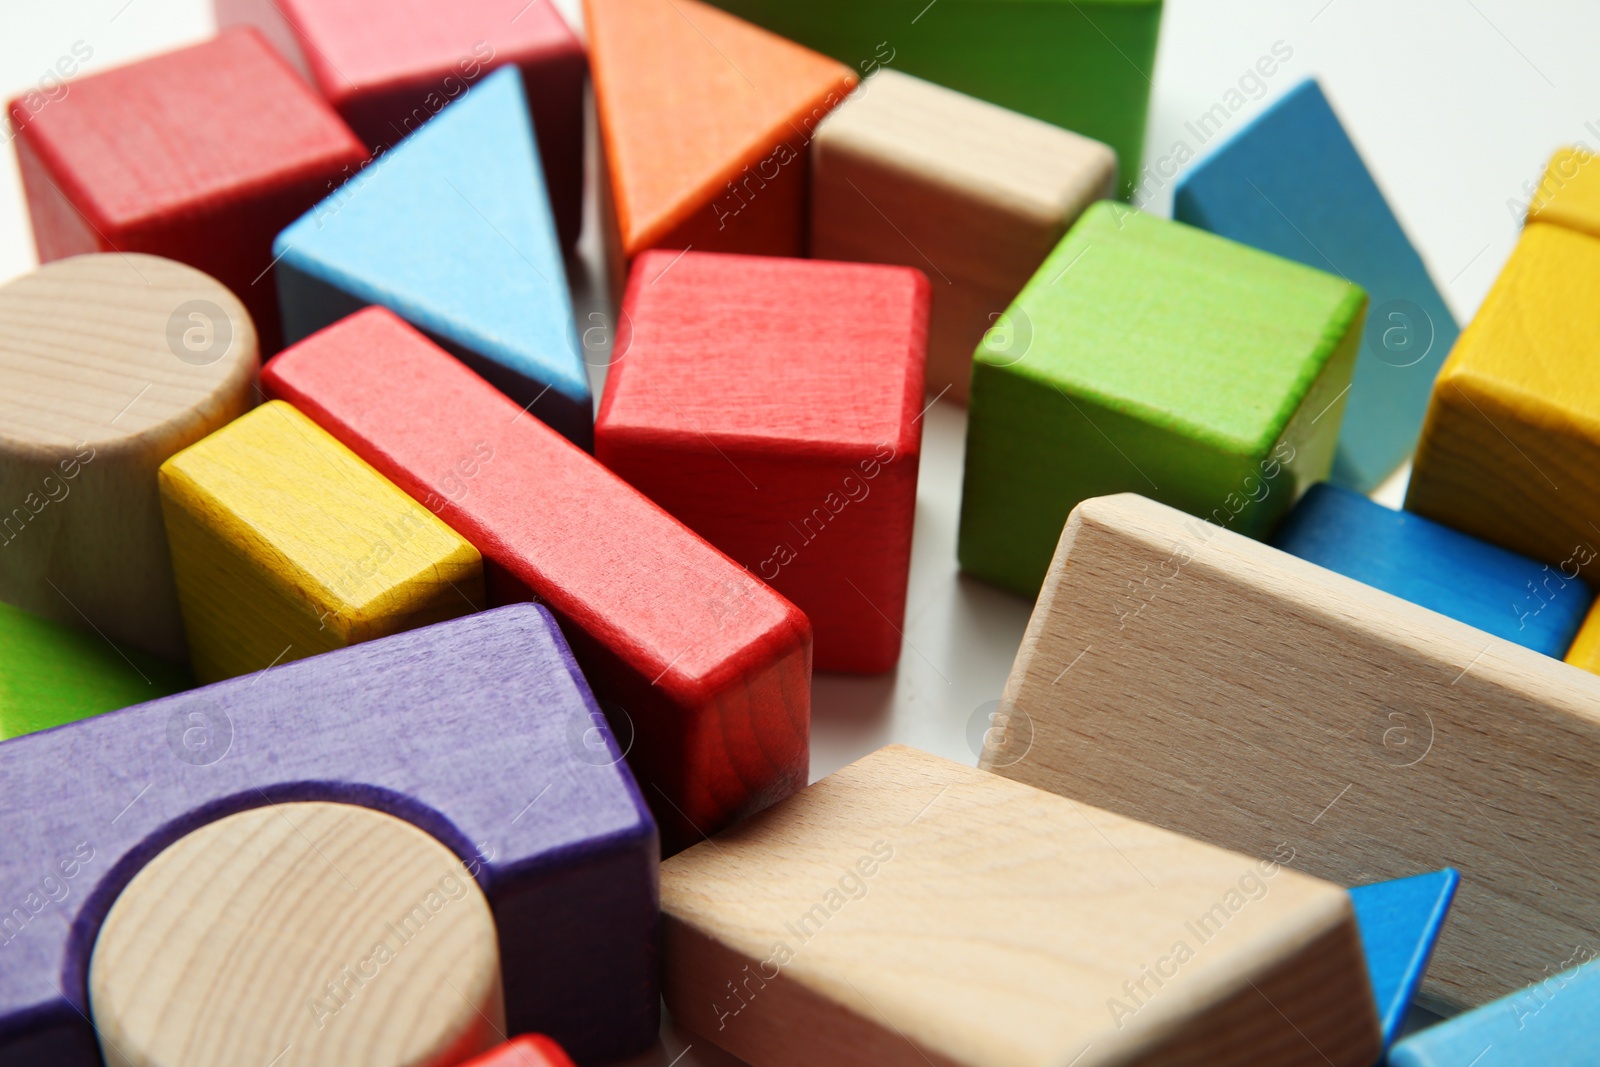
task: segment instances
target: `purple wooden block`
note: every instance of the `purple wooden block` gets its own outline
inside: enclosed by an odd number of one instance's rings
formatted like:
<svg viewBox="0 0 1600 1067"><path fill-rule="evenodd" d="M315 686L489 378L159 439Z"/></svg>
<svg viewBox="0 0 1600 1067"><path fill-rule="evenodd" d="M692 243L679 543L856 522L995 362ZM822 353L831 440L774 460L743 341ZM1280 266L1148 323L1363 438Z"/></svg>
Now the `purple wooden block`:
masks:
<svg viewBox="0 0 1600 1067"><path fill-rule="evenodd" d="M102 1062L87 1015L86 974L94 940L114 898L148 860L176 839L213 819L267 803L308 799L357 803L409 820L450 847L476 872L498 924L510 1032L540 1031L555 1037L580 1064L607 1062L644 1050L656 1040L659 1007L655 968L659 850L655 824L555 623L542 607L519 604L356 646L0 743L0 1066L96 1067Z"/></svg>

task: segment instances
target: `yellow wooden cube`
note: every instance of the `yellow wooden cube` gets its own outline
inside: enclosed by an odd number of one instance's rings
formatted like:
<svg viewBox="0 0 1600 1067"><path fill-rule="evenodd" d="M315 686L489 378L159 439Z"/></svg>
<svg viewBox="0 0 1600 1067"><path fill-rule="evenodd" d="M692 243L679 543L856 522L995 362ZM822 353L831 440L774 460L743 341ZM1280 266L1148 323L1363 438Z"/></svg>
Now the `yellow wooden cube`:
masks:
<svg viewBox="0 0 1600 1067"><path fill-rule="evenodd" d="M1600 327L1600 239L1555 225L1530 224L1471 325L1463 332L1435 382L1406 501L1407 509L1561 568L1569 577L1581 573L1592 582L1600 578Z"/></svg>
<svg viewBox="0 0 1600 1067"><path fill-rule="evenodd" d="M272 400L167 460L160 468L161 501L195 677L210 682L481 610L486 605L480 552L290 404Z"/></svg>
<svg viewBox="0 0 1600 1067"><path fill-rule="evenodd" d="M1595 165L1600 158L1582 149L1569 147L1556 151L1531 199L1527 211L1527 220L1553 224L1600 238L1600 165Z"/></svg>

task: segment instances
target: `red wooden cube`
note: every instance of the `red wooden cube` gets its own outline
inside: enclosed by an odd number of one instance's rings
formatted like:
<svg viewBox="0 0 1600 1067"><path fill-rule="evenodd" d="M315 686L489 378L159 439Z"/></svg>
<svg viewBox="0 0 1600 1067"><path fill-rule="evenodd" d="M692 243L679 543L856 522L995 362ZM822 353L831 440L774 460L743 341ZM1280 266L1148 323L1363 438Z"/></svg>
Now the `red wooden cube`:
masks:
<svg viewBox="0 0 1600 1067"><path fill-rule="evenodd" d="M533 117L546 181L561 240L568 248L576 242L580 230L583 171L583 91L588 69L585 48L557 10L546 0L213 0L219 25L255 24L311 82L375 154L393 145L466 91L474 80L507 63L520 67Z"/></svg>
<svg viewBox="0 0 1600 1067"><path fill-rule="evenodd" d="M930 283L911 268L659 250L636 259L623 302L624 322L632 326L626 349L609 373L595 430L596 456L622 477L801 608L813 622L816 669L868 673L889 670L898 659L906 598L918 468Z"/></svg>
<svg viewBox="0 0 1600 1067"><path fill-rule="evenodd" d="M496 1047L464 1063L460 1067L573 1067L573 1063L558 1044L549 1038L539 1035L522 1035Z"/></svg>
<svg viewBox="0 0 1600 1067"><path fill-rule="evenodd" d="M73 81L64 97L34 111L21 98L8 105L40 262L91 252L144 252L180 261L213 276L240 297L254 318L264 354L279 348L280 326L271 247L277 233L327 195L366 159L366 151L346 125L253 30L232 30L202 44Z"/></svg>

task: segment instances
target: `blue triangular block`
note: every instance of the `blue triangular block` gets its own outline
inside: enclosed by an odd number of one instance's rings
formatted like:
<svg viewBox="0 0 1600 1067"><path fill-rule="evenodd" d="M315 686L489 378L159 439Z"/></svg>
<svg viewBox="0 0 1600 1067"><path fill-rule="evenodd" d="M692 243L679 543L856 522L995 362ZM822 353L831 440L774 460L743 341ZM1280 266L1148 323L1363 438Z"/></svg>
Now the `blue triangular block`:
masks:
<svg viewBox="0 0 1600 1067"><path fill-rule="evenodd" d="M1422 978L1460 880L1459 872L1448 868L1437 872L1355 888L1349 891L1355 913L1382 1026L1385 1048L1393 1042L1402 1026Z"/></svg>
<svg viewBox="0 0 1600 1067"><path fill-rule="evenodd" d="M520 73L510 65L481 81L280 234L274 245L286 343L292 343L363 307L374 304L387 307L435 340L520 404L584 448L592 448L592 395L576 338L573 311Z"/></svg>
<svg viewBox="0 0 1600 1067"><path fill-rule="evenodd" d="M1551 966L1569 967L1515 993L1411 1035L1397 1045L1388 1057L1389 1067L1591 1067L1600 1062L1600 962L1592 959L1593 950L1578 944L1567 959ZM1584 958L1591 960L1575 968L1569 965Z"/></svg>

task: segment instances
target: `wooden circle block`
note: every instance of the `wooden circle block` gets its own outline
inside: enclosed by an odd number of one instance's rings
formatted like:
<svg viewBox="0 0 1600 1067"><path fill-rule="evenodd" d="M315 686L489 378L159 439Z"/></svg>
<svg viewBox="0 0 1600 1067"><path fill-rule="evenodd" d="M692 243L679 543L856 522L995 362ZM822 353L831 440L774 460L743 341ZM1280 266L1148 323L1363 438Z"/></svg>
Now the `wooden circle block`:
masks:
<svg viewBox="0 0 1600 1067"><path fill-rule="evenodd" d="M158 495L157 469L164 460L248 410L258 358L257 332L243 305L220 283L190 267L149 255L96 254L57 261L0 287L0 503L0 598L38 615L85 628L167 658L183 659L185 646Z"/></svg>
<svg viewBox="0 0 1600 1067"><path fill-rule="evenodd" d="M504 1041L505 1017L495 923L484 895L460 860L440 842L405 821L358 806L306 801L252 809L208 824L169 846L138 873L114 903L97 938L89 968L90 1009L108 1067L209 1067L218 1063L279 1067L442 1067L459 1063Z"/></svg>

